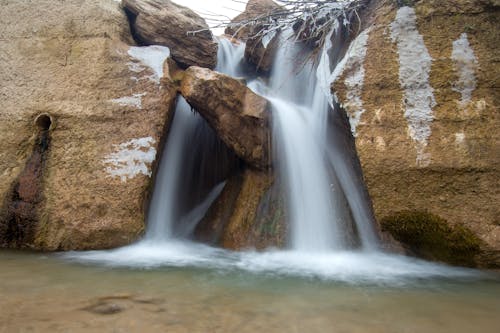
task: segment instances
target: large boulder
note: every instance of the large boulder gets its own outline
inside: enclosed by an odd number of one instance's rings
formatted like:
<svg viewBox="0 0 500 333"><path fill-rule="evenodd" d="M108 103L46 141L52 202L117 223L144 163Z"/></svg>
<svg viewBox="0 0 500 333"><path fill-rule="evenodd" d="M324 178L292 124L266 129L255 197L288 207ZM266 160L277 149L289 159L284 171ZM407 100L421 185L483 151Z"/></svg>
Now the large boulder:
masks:
<svg viewBox="0 0 500 333"><path fill-rule="evenodd" d="M270 151L269 104L267 100L254 93L242 82L229 76L204 68L193 66L186 70L180 85L180 92L190 105L202 115L217 133L220 138L242 159L254 168L265 169L270 166Z"/></svg>
<svg viewBox="0 0 500 333"><path fill-rule="evenodd" d="M208 26L204 20L190 9L176 4L168 0L123 0L122 4L128 14L134 36L139 43L146 45L161 45L169 47L172 54L172 58L178 62L182 67L199 66L213 69L216 65L217 61L217 45Z"/></svg>
<svg viewBox="0 0 500 333"><path fill-rule="evenodd" d="M279 46L279 38L277 33L262 34L264 27L261 21L266 21L264 18L280 10L281 7L272 0L250 0L247 4L245 11L233 19L225 31L225 33L239 39L246 41L245 54L246 61L258 72L266 74L270 72L276 51Z"/></svg>
<svg viewBox="0 0 500 333"><path fill-rule="evenodd" d="M280 6L271 0L249 0L244 11L240 14L231 20L230 24L225 28L225 34L230 35L238 39L246 41L254 32L254 28L259 19L270 15L274 12L280 9Z"/></svg>
<svg viewBox="0 0 500 333"><path fill-rule="evenodd" d="M451 3L432 0L415 1L415 7L399 6L393 1L378 0L372 2L362 21L366 25L347 53L333 89L349 114L359 156L378 221L392 221L390 230L396 230L395 221L406 223L400 212L413 212L419 216L434 216L449 224L451 228L468 228L480 241L481 252L467 265L500 266L499 186L500 166L499 69L498 65L500 36L497 32L498 1L480 0L458 0ZM444 7L454 7L451 12Z"/></svg>
<svg viewBox="0 0 500 333"><path fill-rule="evenodd" d="M128 46L133 42L125 14L114 1L88 0L69 0L62 3L46 0L31 2L6 0L0 7L0 81L1 110L0 115L0 224L0 246L37 248L45 250L98 249L121 246L136 240L144 231L145 211L156 154L169 119L176 92L173 86L159 84L163 59L168 53L167 48L137 48ZM148 55L160 60L155 63L148 62Z"/></svg>

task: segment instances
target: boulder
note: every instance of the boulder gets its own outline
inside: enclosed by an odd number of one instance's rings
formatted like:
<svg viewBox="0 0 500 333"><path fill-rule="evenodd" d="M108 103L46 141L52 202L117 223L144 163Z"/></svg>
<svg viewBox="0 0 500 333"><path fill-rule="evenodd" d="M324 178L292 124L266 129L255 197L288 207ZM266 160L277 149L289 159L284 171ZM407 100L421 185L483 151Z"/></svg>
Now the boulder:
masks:
<svg viewBox="0 0 500 333"><path fill-rule="evenodd" d="M129 17L133 35L138 42L143 45L161 45L169 47L171 51L172 58L185 68L192 66L199 66L213 69L216 65L217 61L217 45L208 26L204 20L190 9L176 4L168 0L123 0L122 4Z"/></svg>
<svg viewBox="0 0 500 333"><path fill-rule="evenodd" d="M225 34L229 35L238 39L246 41L254 32L254 24L252 24L252 21L257 20L270 14L280 9L280 6L271 0L249 0L246 6L245 11L240 14L231 20L230 24L225 28Z"/></svg>
<svg viewBox="0 0 500 333"><path fill-rule="evenodd" d="M401 212L425 212L449 224L451 228L467 228L479 239L480 252L469 265L500 267L500 237L498 180L500 176L500 121L498 107L500 103L498 53L496 45L500 44L500 35L492 32L497 30L498 2L486 0L461 0L448 4L441 1L429 0L415 1L414 7L398 6L394 1L373 1L361 21L366 23L345 57L343 70L333 85L333 90L349 114L358 152L367 186L371 196L377 219L396 221ZM450 5L454 11L447 11Z"/></svg>
<svg viewBox="0 0 500 333"><path fill-rule="evenodd" d="M265 36L250 37L247 41L244 55L247 62L257 70L255 71L265 74L269 74L271 71L275 56L279 46L280 46L279 34L278 33Z"/></svg>
<svg viewBox="0 0 500 333"><path fill-rule="evenodd" d="M163 59L169 53L166 48L151 47L141 48L128 46L133 43L126 16L116 2L96 0L69 0L61 3L50 0L40 0L35 3L22 1L3 1L0 7L0 71L2 108L0 114L0 229L0 246L53 250L100 249L121 246L137 240L144 230L145 211L157 151L169 121L176 94L174 85L159 85ZM154 55L156 63L147 62L147 55Z"/></svg>
<svg viewBox="0 0 500 333"><path fill-rule="evenodd" d="M260 169L266 169L270 164L270 126L269 121L270 115L268 101L254 93L242 82L229 76L204 68L193 66L185 71L184 76L180 84L180 92L190 105L203 116L229 148L234 151L236 155L255 168Z"/></svg>
<svg viewBox="0 0 500 333"><path fill-rule="evenodd" d="M270 72L272 65L279 43L278 33L274 33L264 36L261 34L263 27L259 22L259 18L265 17L282 8L272 0L250 0L247 4L245 11L233 19L224 32L228 35L246 41L245 56L246 61L258 71L265 74Z"/></svg>

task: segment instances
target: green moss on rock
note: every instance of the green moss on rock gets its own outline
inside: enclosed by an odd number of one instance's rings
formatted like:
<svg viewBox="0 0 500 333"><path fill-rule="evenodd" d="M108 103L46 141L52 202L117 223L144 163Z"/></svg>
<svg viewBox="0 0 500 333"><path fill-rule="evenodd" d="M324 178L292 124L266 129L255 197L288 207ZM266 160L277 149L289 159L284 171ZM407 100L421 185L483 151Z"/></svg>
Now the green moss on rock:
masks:
<svg viewBox="0 0 500 333"><path fill-rule="evenodd" d="M424 211L403 211L390 216L386 217L381 220L381 226L383 231L387 231L397 240L418 256L426 259L440 261L451 264L473 267L477 266L478 255L481 253L481 240L471 232L468 228L459 225L455 226L451 226L446 220L440 217Z"/></svg>

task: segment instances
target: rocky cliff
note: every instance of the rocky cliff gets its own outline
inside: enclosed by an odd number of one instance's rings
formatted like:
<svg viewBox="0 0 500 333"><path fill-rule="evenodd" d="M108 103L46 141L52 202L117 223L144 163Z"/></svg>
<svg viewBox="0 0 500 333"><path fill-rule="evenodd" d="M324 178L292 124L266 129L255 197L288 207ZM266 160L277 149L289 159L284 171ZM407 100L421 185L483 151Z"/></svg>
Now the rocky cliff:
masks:
<svg viewBox="0 0 500 333"><path fill-rule="evenodd" d="M351 45L343 62L333 89L349 115L357 149L378 221L391 221L402 212L412 212L420 217L422 213L432 214L452 227L464 227L471 230L482 250L471 253L475 256L468 265L499 266L500 236L499 185L500 171L499 73L498 69L500 36L498 32L499 1L430 1L402 1L374 0L362 18L362 29ZM432 227L425 231L429 224L425 222L414 231L433 233ZM401 230L390 229L397 239Z"/></svg>
<svg viewBox="0 0 500 333"><path fill-rule="evenodd" d="M151 175L160 142L170 117L169 111L174 101L175 91L160 83L163 59L168 55L168 48L135 48L132 40L126 15L116 2L95 0L68 0L63 3L45 0L35 2L6 0L0 7L0 68L1 86L0 131L2 135L0 142L0 246L25 247L49 250L70 249L109 248L127 244L136 239L143 232L146 196L151 185Z"/></svg>

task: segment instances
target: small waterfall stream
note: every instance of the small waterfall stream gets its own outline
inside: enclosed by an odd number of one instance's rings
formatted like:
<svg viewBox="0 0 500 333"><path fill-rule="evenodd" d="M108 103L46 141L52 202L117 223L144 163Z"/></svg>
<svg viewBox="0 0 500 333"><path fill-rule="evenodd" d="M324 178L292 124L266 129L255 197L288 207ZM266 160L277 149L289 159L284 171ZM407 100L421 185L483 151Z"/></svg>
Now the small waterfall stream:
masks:
<svg viewBox="0 0 500 333"><path fill-rule="evenodd" d="M327 125L331 102L317 78L316 72L330 69L315 66L313 60L300 60L307 56L308 51L298 43L288 41L293 33L283 34L282 45L274 61L274 67L269 84L265 85L262 80L250 80L249 87L268 99L272 103L275 165L283 183L291 229L290 248L299 251L325 252L353 248L355 243L361 243L362 248L374 248L376 238L365 224L373 223L369 219L361 218L350 209L348 197L352 197L352 188L342 188L335 166L340 164L334 160L340 158L329 153L328 146L335 143L328 140L330 131L337 130ZM186 101L180 96L160 166L150 208L146 240L163 242L175 237L187 238L224 187L222 182L213 187L197 204L182 212L179 207L185 207L185 197L178 194L185 191L186 179L195 178L193 182L199 182L200 172L191 172L193 159L187 160L182 156L195 145L200 143L194 138L205 122L199 115L191 111ZM219 41L219 60L216 70L234 77L244 76L243 58L245 45L233 43L222 37ZM341 178L352 177L353 171L345 171ZM205 154L202 147L195 152ZM324 61L319 66L325 66Z"/></svg>
<svg viewBox="0 0 500 333"><path fill-rule="evenodd" d="M234 164L237 158L228 155L227 149L216 137L213 131L198 113L192 111L188 103L180 95L178 99L174 117L158 170L153 194L150 205L145 240L150 242L163 243L170 241L174 238L185 238L191 235L196 225L204 216L211 205L223 189L224 185L223 177L227 172L225 163ZM223 37L220 41L217 71L233 76L242 75L242 63L245 45L234 45L228 40ZM207 181L207 169L211 170L217 174L205 191L196 191L199 198L195 205L186 203L193 194L189 189ZM206 165L220 161L220 165Z"/></svg>
<svg viewBox="0 0 500 333"><path fill-rule="evenodd" d="M310 277L353 283L397 284L414 278L457 277L471 276L470 272L402 256L387 254L380 250L369 205L365 197L353 159L353 149L349 131L344 128L347 121L325 91L325 80L319 73L331 73L330 62L324 49L319 64L304 58L303 50L298 44L286 43L275 59L274 70L269 83L247 76L248 88L267 98L272 103L275 161L281 184L285 191L291 232L288 250L271 249L259 252L249 250L238 252L221 249L190 241L189 236L222 190L231 171L227 166L237 162L200 116L180 97L159 166L148 218L148 228L144 239L132 245L112 250L65 253L64 257L71 260L115 266L148 268L163 267L199 267L211 269L233 270ZM236 45L222 37L219 41L219 63L217 70L236 77L245 77L246 71L242 61L245 44ZM218 173L219 164L227 167ZM333 65L339 60L334 57Z"/></svg>

